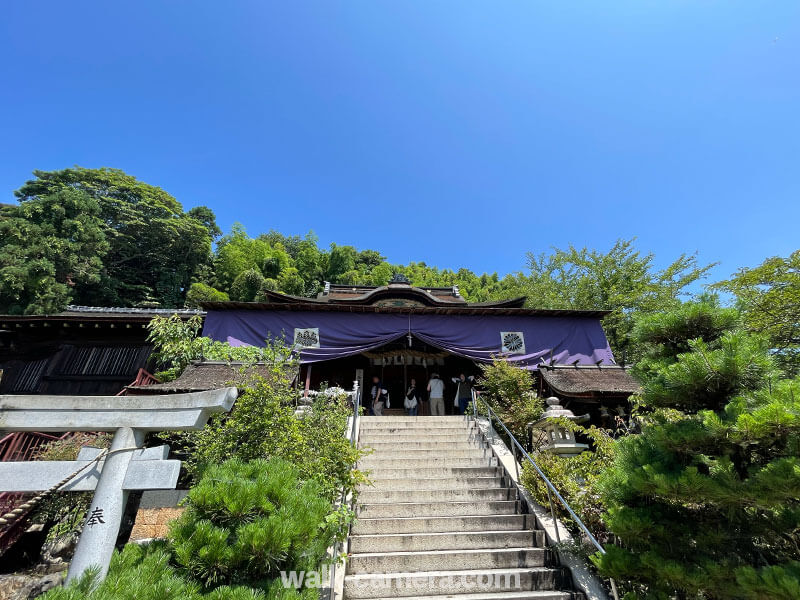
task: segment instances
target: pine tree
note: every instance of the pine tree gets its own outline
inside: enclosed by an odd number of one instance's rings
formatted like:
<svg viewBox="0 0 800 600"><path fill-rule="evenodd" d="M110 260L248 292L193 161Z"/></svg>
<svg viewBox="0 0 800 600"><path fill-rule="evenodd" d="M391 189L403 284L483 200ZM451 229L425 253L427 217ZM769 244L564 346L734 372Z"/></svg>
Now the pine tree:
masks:
<svg viewBox="0 0 800 600"><path fill-rule="evenodd" d="M630 597L648 598L769 599L800 599L800 480L800 380L779 380L764 342L738 330L736 311L719 308L712 299L685 305L669 313L644 316L638 322L633 335L647 352L635 369L644 389L638 401L643 423L641 433L618 441L614 465L604 474L600 486L607 510L604 520L619 542L594 559L602 574L630 583Z"/></svg>

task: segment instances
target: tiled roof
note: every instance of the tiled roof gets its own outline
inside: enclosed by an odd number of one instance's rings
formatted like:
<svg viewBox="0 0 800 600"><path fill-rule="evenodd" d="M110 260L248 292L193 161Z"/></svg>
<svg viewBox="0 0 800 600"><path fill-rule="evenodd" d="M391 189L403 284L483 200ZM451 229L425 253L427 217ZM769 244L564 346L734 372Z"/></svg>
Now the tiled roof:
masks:
<svg viewBox="0 0 800 600"><path fill-rule="evenodd" d="M204 311L198 309L172 308L148 308L126 307L104 307L69 305L62 314L74 314L78 313L83 314L102 314L149 315L156 316L154 315L168 316L173 314L186 315L205 315Z"/></svg>
<svg viewBox="0 0 800 600"><path fill-rule="evenodd" d="M563 366L542 366L538 369L542 377L555 393L565 396L584 396L602 393L608 394L629 395L636 393L641 390L639 384L625 368L618 366L583 367Z"/></svg>
<svg viewBox="0 0 800 600"><path fill-rule="evenodd" d="M245 387L257 377L269 378L271 366L263 364L246 365L241 363L213 362L198 362L190 364L175 381L142 386L127 386L127 390L130 395L171 393L183 393L216 389L227 387Z"/></svg>

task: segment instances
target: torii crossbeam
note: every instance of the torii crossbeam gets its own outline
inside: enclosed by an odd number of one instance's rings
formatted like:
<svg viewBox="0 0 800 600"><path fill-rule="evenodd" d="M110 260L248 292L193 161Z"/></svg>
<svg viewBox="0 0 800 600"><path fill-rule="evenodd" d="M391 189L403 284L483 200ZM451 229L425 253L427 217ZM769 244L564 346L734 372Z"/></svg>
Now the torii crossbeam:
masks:
<svg viewBox="0 0 800 600"><path fill-rule="evenodd" d="M63 486L63 490L95 490L94 497L69 569L67 581L77 578L91 566L101 567L100 578L105 577L118 534L129 490L158 489L173 489L177 481L181 461L165 460L168 447L141 449L145 434L154 431L181 431L201 429L212 414L230 411L237 396L236 387L208 391L167 395L91 397L10 395L0 396L0 430L52 432L75 431L114 431L112 443L103 460L93 465L87 464L98 456L98 450L83 449L77 461L31 462L0 462L0 491L45 491L83 466L88 467Z"/></svg>

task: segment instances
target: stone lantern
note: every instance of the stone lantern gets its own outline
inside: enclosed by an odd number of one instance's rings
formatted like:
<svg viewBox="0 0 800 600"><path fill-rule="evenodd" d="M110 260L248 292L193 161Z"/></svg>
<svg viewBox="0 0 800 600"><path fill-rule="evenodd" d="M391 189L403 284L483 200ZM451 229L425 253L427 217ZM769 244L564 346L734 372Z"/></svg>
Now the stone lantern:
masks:
<svg viewBox="0 0 800 600"><path fill-rule="evenodd" d="M559 418L565 418L576 423L583 423L589 420L589 415L575 416L573 412L561 406L558 397L550 397L545 400L548 407L539 420L529 425L532 429L542 431L545 441L540 449L549 451L556 455L567 456L579 454L589 449L588 445L577 442L572 432L559 425L554 419Z"/></svg>

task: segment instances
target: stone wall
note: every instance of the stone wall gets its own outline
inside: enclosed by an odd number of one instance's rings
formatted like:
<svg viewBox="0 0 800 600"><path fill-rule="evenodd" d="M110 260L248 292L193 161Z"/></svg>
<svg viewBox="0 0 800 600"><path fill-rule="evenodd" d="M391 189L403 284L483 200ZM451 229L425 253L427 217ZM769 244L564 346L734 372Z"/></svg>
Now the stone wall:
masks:
<svg viewBox="0 0 800 600"><path fill-rule="evenodd" d="M143 493L136 516L135 521L129 540L133 542L156 538L163 538L167 535L170 523L181 515L184 508L178 505L186 495L186 490L169 490L165 491L147 491Z"/></svg>

